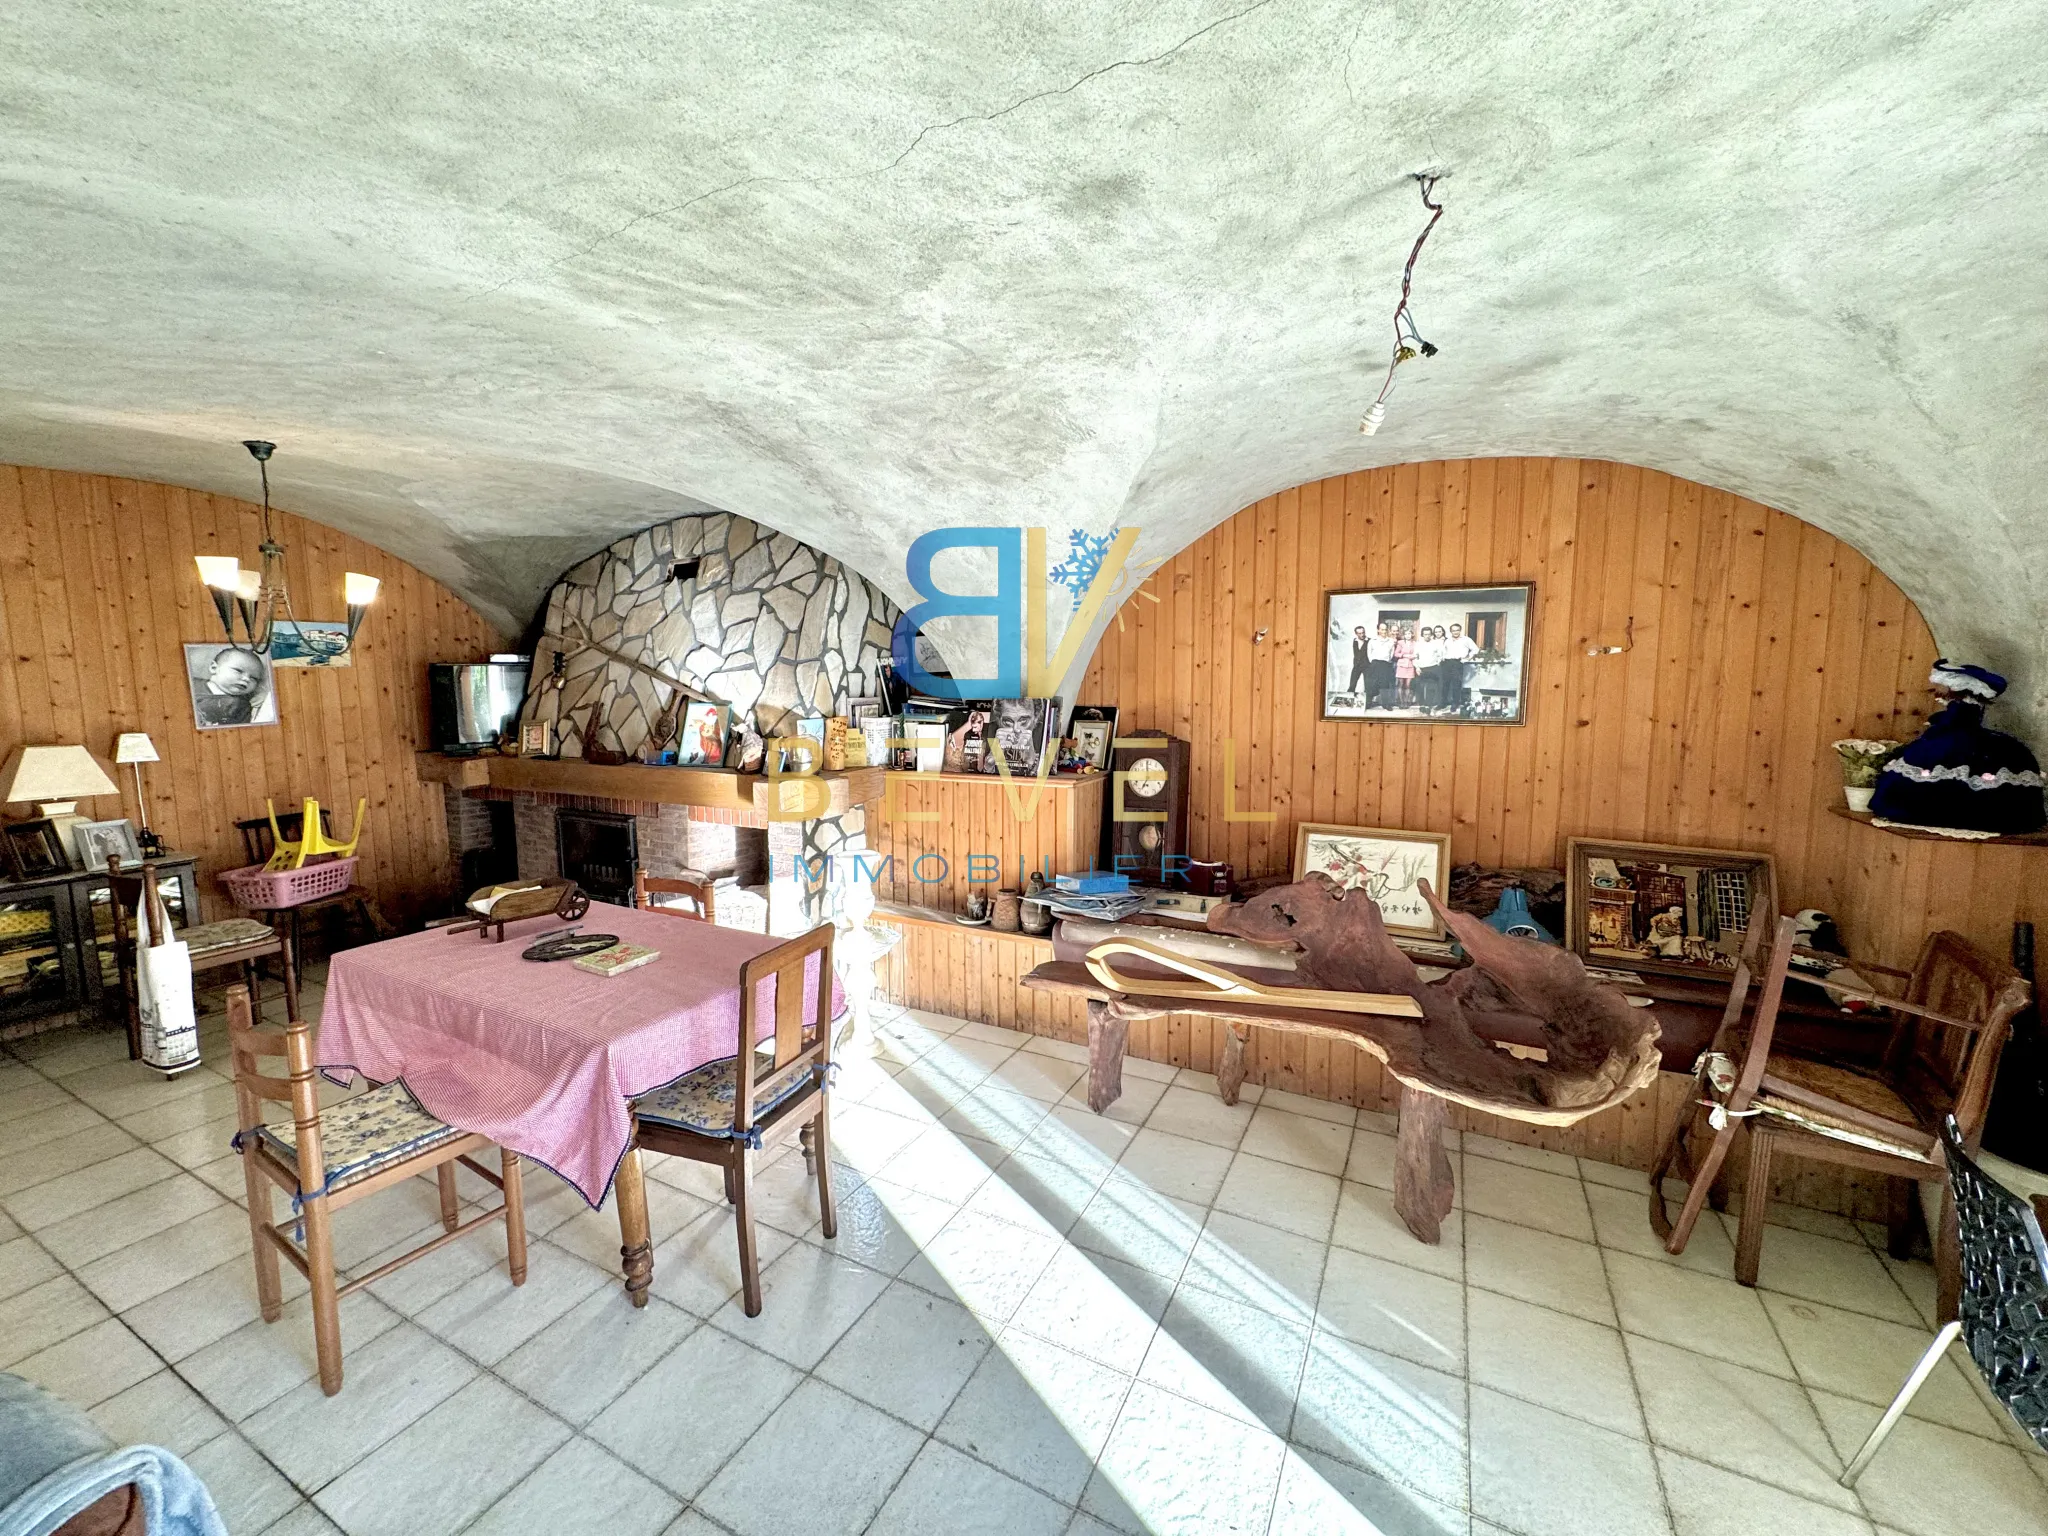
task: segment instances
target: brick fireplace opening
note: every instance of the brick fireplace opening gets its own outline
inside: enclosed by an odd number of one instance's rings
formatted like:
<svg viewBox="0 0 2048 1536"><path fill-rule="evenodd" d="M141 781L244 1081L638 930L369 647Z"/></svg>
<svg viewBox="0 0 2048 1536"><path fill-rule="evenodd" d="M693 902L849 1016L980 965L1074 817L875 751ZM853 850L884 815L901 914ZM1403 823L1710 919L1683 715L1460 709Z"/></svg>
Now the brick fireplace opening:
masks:
<svg viewBox="0 0 2048 1536"><path fill-rule="evenodd" d="M640 860L635 816L607 811L561 808L556 811L557 865L560 874L577 882L594 899L621 905L633 904L634 874Z"/></svg>

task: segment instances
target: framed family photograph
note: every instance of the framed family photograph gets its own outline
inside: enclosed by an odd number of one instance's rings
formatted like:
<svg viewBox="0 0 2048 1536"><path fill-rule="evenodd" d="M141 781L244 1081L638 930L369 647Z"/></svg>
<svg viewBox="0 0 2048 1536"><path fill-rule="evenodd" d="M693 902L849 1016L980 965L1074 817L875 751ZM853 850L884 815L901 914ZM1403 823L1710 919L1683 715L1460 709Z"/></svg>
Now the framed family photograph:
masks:
<svg viewBox="0 0 2048 1536"><path fill-rule="evenodd" d="M1419 888L1425 879L1442 900L1447 891L1450 862L1449 834L1311 823L1298 823L1292 879L1300 881L1320 872L1344 888L1363 888L1380 909L1387 931L1397 937L1442 940L1445 929Z"/></svg>
<svg viewBox="0 0 2048 1536"><path fill-rule="evenodd" d="M274 681L269 661L261 652L227 644L189 643L183 646L196 725L203 730L277 724L278 712Z"/></svg>
<svg viewBox="0 0 2048 1536"><path fill-rule="evenodd" d="M123 819L101 822L80 822L73 825L72 834L80 865L89 872L104 873L109 869L110 856L119 858L125 868L133 869L141 864L142 854L135 829L129 821Z"/></svg>
<svg viewBox="0 0 2048 1536"><path fill-rule="evenodd" d="M16 879L26 880L65 872L69 867L69 857L55 822L48 816L0 825L5 835L8 869Z"/></svg>
<svg viewBox="0 0 2048 1536"><path fill-rule="evenodd" d="M1323 720L1441 721L1447 723L1519 724L1524 722L1533 585L1491 587L1333 591L1326 594Z"/></svg>

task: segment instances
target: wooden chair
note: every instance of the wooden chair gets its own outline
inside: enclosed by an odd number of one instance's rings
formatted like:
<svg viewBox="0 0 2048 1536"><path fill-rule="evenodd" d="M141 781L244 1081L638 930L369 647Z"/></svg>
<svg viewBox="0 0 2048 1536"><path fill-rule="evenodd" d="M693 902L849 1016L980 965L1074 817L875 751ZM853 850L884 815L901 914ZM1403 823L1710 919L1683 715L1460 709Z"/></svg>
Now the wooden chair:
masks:
<svg viewBox="0 0 2048 1536"><path fill-rule="evenodd" d="M634 904L636 908L656 912L663 915L715 923L715 894L712 879L695 871L686 871L678 878L651 877L636 868L634 879ZM654 904L649 893L680 895L695 903L695 910L686 907Z"/></svg>
<svg viewBox="0 0 2048 1536"><path fill-rule="evenodd" d="M324 935L330 919L338 914L354 923L365 936L365 942L391 937L396 932L365 887L354 883L345 890L292 907L256 914L277 921L290 948L294 968L300 963L302 933L308 918L318 918ZM304 812L300 810L243 819L234 823L244 842L247 865L267 865L279 846L280 834L288 848L304 845ZM332 846L330 812L322 806L316 839ZM359 836L363 814L359 806L356 831Z"/></svg>
<svg viewBox="0 0 2048 1536"><path fill-rule="evenodd" d="M119 855L108 858L109 903L114 931L114 949L131 1060L141 1058L141 1035L136 948L138 936L129 916L145 899L149 902L149 930L155 943L170 936L169 917L160 893L155 860L143 859L134 874L125 872ZM274 928L250 918L235 918L178 929L175 936L187 944L194 974L239 965L253 996L252 1007L260 1007L259 960L283 953L283 943ZM289 1011L297 1013L295 980L288 995Z"/></svg>
<svg viewBox="0 0 2048 1536"><path fill-rule="evenodd" d="M1736 1067L1733 1053L1711 1052L1701 1068L1710 1121L1718 1110L1724 1122L1716 1137L1732 1136L1735 1120L1749 1120L1749 1151L1734 1274L1743 1285L1756 1284L1774 1159L1799 1156L1895 1178L1890 1247L1896 1257L1907 1252L1916 1218L1915 1187L1922 1183L1942 1186L1942 1204L1934 1238L1941 1317L1954 1317L1960 1281L1955 1230L1940 1129L1944 1117L1954 1115L1964 1147L1976 1151L1999 1061L2014 1016L2029 1002L2030 988L2011 967L1951 931L1929 935L1910 973L1859 961L1846 962L1859 973L1886 975L1906 983L1903 997L1864 993L1823 982L1833 994L1872 1004L1868 1022L1886 1029L1881 1048L1864 1061L1825 1059L1781 1048L1774 1042L1777 1002L1794 945L1792 919L1781 918L1760 1002ZM1662 1194L1653 1180L1653 1212Z"/></svg>
<svg viewBox="0 0 2048 1536"><path fill-rule="evenodd" d="M279 1252L309 1280L322 1391L333 1396L342 1386L343 1362L338 1311L341 1299L489 1221L504 1219L511 1282L521 1286L527 1274L521 1167L516 1153L500 1149L501 1174L493 1174L470 1156L492 1146L486 1137L447 1125L421 1110L401 1083L388 1084L321 1110L309 1027L295 1015L282 1030L255 1027L247 989L236 985L228 993L228 1023L240 1129L234 1141L243 1158L258 1292L263 1319L273 1323L281 1314ZM338 1285L332 1247L331 1212L432 1169L438 1182L443 1233L376 1269ZM457 1160L502 1192L500 1204L461 1222L454 1173ZM272 1224L271 1184L290 1196L297 1219ZM265 1100L291 1104L293 1120L266 1125L261 1118ZM259 1061L283 1056L287 1076L265 1074Z"/></svg>
<svg viewBox="0 0 2048 1536"><path fill-rule="evenodd" d="M836 1216L830 1174L828 1115L832 1041L831 1016L833 927L826 924L747 961L742 968L740 1017L736 1055L706 1064L634 1102L637 1140L641 1148L722 1166L728 1201L735 1206L744 1308L748 1317L760 1314L762 1302L751 1205L752 1159L771 1140L785 1140L794 1129L818 1186L824 1236L836 1237ZM762 987L772 982L774 1027L771 1049L759 1046ZM817 999L813 1017L805 1019L806 973L816 974Z"/></svg>

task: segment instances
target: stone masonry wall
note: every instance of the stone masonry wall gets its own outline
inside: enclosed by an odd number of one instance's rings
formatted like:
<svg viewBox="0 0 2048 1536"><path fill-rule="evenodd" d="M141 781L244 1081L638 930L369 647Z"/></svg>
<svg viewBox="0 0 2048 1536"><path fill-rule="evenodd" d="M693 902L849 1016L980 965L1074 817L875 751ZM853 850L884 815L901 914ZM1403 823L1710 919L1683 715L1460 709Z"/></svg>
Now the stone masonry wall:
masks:
<svg viewBox="0 0 2048 1536"><path fill-rule="evenodd" d="M685 516L622 540L575 566L550 590L545 607L547 635L572 642L580 634L731 704L735 723L749 723L764 734L785 733L799 715L843 713L847 698L874 695L899 610L878 588L828 555L734 513ZM576 756L593 707L600 744L638 756L652 720L668 700L666 687L589 649L570 655L560 717L563 755ZM536 685L527 718L553 718L550 697ZM696 576L680 583L671 577L675 565L693 559L702 561Z"/></svg>

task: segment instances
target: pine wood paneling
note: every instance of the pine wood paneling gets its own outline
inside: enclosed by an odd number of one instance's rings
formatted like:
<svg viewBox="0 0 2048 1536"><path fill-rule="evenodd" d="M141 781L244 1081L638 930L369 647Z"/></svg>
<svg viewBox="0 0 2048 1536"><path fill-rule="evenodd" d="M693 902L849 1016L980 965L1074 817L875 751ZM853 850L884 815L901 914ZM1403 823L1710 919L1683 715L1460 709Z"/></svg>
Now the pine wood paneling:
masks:
<svg viewBox="0 0 2048 1536"><path fill-rule="evenodd" d="M164 760L144 769L151 823L173 848L198 855L209 913L225 915L229 907L211 876L244 862L235 820L262 813L266 796L283 808L311 794L334 809L338 830L350 826L358 797L369 801L359 878L400 922L445 893L449 856L440 787L417 780L412 756L425 742L425 668L430 662L476 659L501 642L480 615L437 582L371 545L287 513L274 514L294 597L310 617L342 617L342 572L355 569L383 580L381 599L359 635L352 668L280 670L278 726L202 732L195 727L184 672L183 643L219 639L218 619L191 561L199 553L233 554L251 562L261 535L259 506L155 483L0 465L0 756L21 742L81 742L109 760L117 732L146 730ZM131 769L115 773L122 794L81 806L98 819L139 818Z"/></svg>

